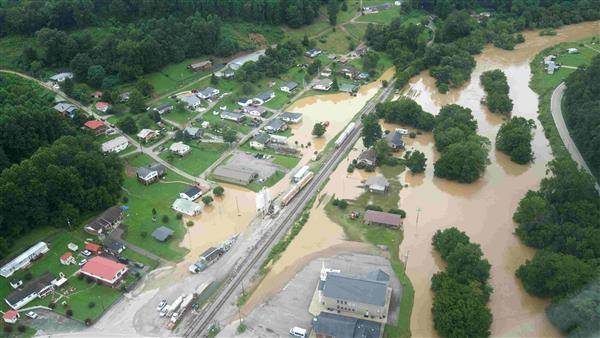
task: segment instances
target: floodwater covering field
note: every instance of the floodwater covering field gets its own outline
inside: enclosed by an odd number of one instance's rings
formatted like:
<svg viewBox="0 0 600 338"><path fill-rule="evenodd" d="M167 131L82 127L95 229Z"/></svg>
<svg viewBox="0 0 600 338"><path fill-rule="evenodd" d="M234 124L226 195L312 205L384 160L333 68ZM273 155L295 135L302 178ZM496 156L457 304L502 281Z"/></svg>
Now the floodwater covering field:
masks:
<svg viewBox="0 0 600 338"><path fill-rule="evenodd" d="M518 165L491 147L489 157L491 162L482 178L473 184L460 184L433 177L433 163L439 156L435 151L431 134L418 135L416 139L406 139L408 149L417 149L425 153L428 159L426 172L420 175L402 174L401 183L409 185L400 192L400 207L408 212L400 256L408 254L407 271L415 290L415 298L411 321L411 332L414 337L436 337L431 314L432 294L430 290L430 277L441 268L441 260L432 252L431 239L436 230L455 226L465 231L473 241L480 244L485 256L492 263L491 284L494 289L490 304L494 318L492 336L558 336L559 334L545 318L544 311L547 302L528 295L514 275L516 268L533 255L533 250L524 246L513 233L515 227L511 215L528 189L536 189L544 176L546 163L552 159L552 153L537 117L538 97L528 86L531 73L529 63L538 52L559 42L575 40L596 34L600 31L599 22L591 22L560 28L555 36L539 36L538 32L524 32L526 42L517 46L514 51L505 51L489 46L476 58L477 64L469 83L444 95L438 93L433 79L425 72L412 79L405 93L417 101L427 111L436 114L444 104L455 103L471 108L479 126L478 133L489 138L493 143L503 118L489 112L480 102L484 92L479 82L480 73L498 67L506 73L514 106L513 115L535 119L537 127L532 145L535 155L535 162L529 165ZM322 204L315 202L309 220L300 233L271 269L243 309L247 313L283 287L306 262L316 257L332 254L348 245L357 245L361 251L366 247L344 241L342 229L325 216ZM341 198L355 198L361 191L354 188L363 177L361 173L346 174L348 159L344 159L332 176L322 193L334 193ZM295 111L306 112L303 128L312 128L313 121L306 117L317 116L319 121L335 121L338 107L329 105L320 97L314 97L307 106L298 101ZM349 113L358 111L360 102L355 102L347 108ZM385 125L386 129L394 129L394 125ZM352 152L350 158L356 157L358 153ZM304 137L311 134L303 132ZM299 139L301 143L309 140Z"/></svg>

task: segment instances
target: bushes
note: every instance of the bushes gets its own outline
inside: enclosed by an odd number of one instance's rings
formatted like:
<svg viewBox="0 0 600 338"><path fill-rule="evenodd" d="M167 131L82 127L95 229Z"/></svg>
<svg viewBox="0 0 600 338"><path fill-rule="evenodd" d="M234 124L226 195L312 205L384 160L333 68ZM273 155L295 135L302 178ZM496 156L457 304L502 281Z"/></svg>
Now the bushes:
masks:
<svg viewBox="0 0 600 338"><path fill-rule="evenodd" d="M70 318L71 317L73 316L73 312L72 309L68 309L66 312L66 316Z"/></svg>
<svg viewBox="0 0 600 338"><path fill-rule="evenodd" d="M430 131L434 128L435 122L435 117L431 114L424 111L420 105L410 98L402 97L395 101L390 101L382 103L378 103L376 107L376 112L379 117L390 123L402 124L414 127L426 131Z"/></svg>
<svg viewBox="0 0 600 338"><path fill-rule="evenodd" d="M332 205L336 206L341 209L344 210L347 208L348 204L348 202L344 199L338 199L334 197L332 200Z"/></svg>
<svg viewBox="0 0 600 338"><path fill-rule="evenodd" d="M535 128L535 123L532 119L528 120L522 117L513 117L502 124L496 138L496 148L510 156L512 161L519 164L525 164L533 160L533 152L531 146L531 142L533 138L532 129Z"/></svg>
<svg viewBox="0 0 600 338"><path fill-rule="evenodd" d="M392 208L388 210L389 213L396 214L400 215L402 219L406 218L406 212L404 210L396 208Z"/></svg>
<svg viewBox="0 0 600 338"><path fill-rule="evenodd" d="M384 210L379 206L371 204L370 204L365 207L365 210L382 211Z"/></svg>
<svg viewBox="0 0 600 338"><path fill-rule="evenodd" d="M222 186L218 186L213 189L213 194L216 196L222 196L224 193L224 188Z"/></svg>
<svg viewBox="0 0 600 338"><path fill-rule="evenodd" d="M413 173L421 173L425 171L426 165L426 160L425 154L417 150L412 152L411 151L407 151L404 156L406 165L409 170Z"/></svg>
<svg viewBox="0 0 600 338"><path fill-rule="evenodd" d="M509 96L509 88L505 74L501 70L498 69L484 72L480 77L482 83L486 92L486 103L490 111L496 113L508 114L512 111L513 105L512 101Z"/></svg>
<svg viewBox="0 0 600 338"><path fill-rule="evenodd" d="M490 269L490 263L485 259L479 245L471 242L465 233L453 227L445 230L438 230L432 239L432 245L440 254L447 264L447 270L435 274L431 279L434 296L432 310L435 330L443 337L486 337L490 335L490 329L492 321L492 315L490 309L486 306L493 289L488 284Z"/></svg>
<svg viewBox="0 0 600 338"><path fill-rule="evenodd" d="M93 302L89 302L88 304L88 308L90 308L90 309L95 307L97 305Z"/></svg>

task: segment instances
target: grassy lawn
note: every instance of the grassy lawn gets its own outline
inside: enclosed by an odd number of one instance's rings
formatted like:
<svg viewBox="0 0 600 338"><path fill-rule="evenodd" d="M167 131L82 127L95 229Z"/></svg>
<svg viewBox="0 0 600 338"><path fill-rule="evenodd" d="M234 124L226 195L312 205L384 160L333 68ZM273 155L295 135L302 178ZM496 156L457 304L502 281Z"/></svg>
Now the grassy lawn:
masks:
<svg viewBox="0 0 600 338"><path fill-rule="evenodd" d="M345 25L346 30L357 39L362 39L367 29L367 23L354 22L356 23L352 23Z"/></svg>
<svg viewBox="0 0 600 338"><path fill-rule="evenodd" d="M531 64L532 77L529 85L539 96L539 104L538 117L544 129L545 136L550 142L553 153L555 157L564 157L571 158L561 139L551 114L550 107L551 96L554 89L570 74L576 70L573 69L561 68L552 75L547 74L543 66L542 60L546 56L551 54L558 55L557 62L569 66L577 67L581 65L589 64L593 56L599 53L582 45L592 40L590 38L578 41L561 43L545 50L540 53L532 60ZM567 54L566 49L573 47L580 49L580 54Z"/></svg>
<svg viewBox="0 0 600 338"><path fill-rule="evenodd" d="M35 37L15 36L7 36L0 39L0 67L14 69L19 69L17 64L20 57L25 46L33 44L35 41Z"/></svg>
<svg viewBox="0 0 600 338"><path fill-rule="evenodd" d="M325 53L330 53L341 54L349 52L351 50L350 45L353 40L355 47L359 42L355 41L351 36L347 35L344 31L337 28L335 32L331 31L320 36L316 40L317 42L316 47L325 51Z"/></svg>
<svg viewBox="0 0 600 338"><path fill-rule="evenodd" d="M213 126L220 126L218 127L226 126L240 133L247 134L254 128L243 123L237 123L233 121L221 119L220 115L214 115L212 111L207 113L202 116L203 120L207 121ZM229 107L233 104L231 103L225 105Z"/></svg>
<svg viewBox="0 0 600 338"><path fill-rule="evenodd" d="M424 11L415 10L410 12L406 14L401 14L399 7L393 7L393 8L379 12L380 13L368 14L364 15L357 19L356 22L376 23L381 24L388 24L392 22L395 18L400 17L403 24L416 24L422 22L420 21L428 16Z"/></svg>
<svg viewBox="0 0 600 338"><path fill-rule="evenodd" d="M386 324L384 333L384 337L410 337L410 317L412 309L414 294L414 290L410 281L404 272L404 265L399 256L399 246L403 239L403 231L391 229L385 227L366 225L360 220L352 220L349 215L351 211L356 210L364 213L366 205L370 203L380 206L385 210L392 208L397 208L399 200L399 191L402 187L397 176L405 169L401 165L394 167L385 166L380 168L380 172L390 181L390 191L384 195L379 195L366 192L362 194L354 201L350 201L347 210L342 210L332 204L331 199L325 207L325 212L330 219L342 226L349 240L370 242L374 245L384 245L388 247L392 267L403 287L403 292L398 321L394 325Z"/></svg>
<svg viewBox="0 0 600 338"><path fill-rule="evenodd" d="M245 186L247 188L255 192L261 191L260 190L264 187L270 187L274 185L282 179L285 175L286 174L280 171L276 171L270 178L265 181L261 183L262 182L255 181Z"/></svg>
<svg viewBox="0 0 600 338"><path fill-rule="evenodd" d="M260 48L264 48L267 44L269 45L277 43L285 37L283 31L280 26L245 22L224 22L222 26L222 33L226 36L236 37L237 40L242 50L254 50Z"/></svg>
<svg viewBox="0 0 600 338"><path fill-rule="evenodd" d="M266 148L262 150L258 150L252 149L249 145L249 141L243 145L238 148L243 151L248 152L267 154L273 156L273 163L280 165L288 169L291 169L296 167L300 160L299 157L288 156L282 155L275 153L272 149Z"/></svg>
<svg viewBox="0 0 600 338"><path fill-rule="evenodd" d="M198 56L200 57L187 59L180 62L168 65L161 69L160 71L148 74L142 77L154 86L154 95L157 96L173 91L186 85L190 82L194 81L210 73L209 71L193 72L186 67L191 63L207 59L207 56Z"/></svg>
<svg viewBox="0 0 600 338"><path fill-rule="evenodd" d="M176 214L171 208L171 204L188 185L186 179L172 172L168 172L166 178L157 183L146 186L137 182L137 178L125 175L124 185L124 194L128 199L127 205L129 209L127 218L124 222L125 234L125 240L135 245L145 249L165 259L172 261L177 261L183 258L188 251L178 245L185 235L186 230L182 221L176 219ZM174 230L174 234L166 243L159 242L150 236L153 231L162 224ZM152 159L145 155L137 154L126 158L127 165L135 168L152 163ZM152 208L157 210L157 222L152 222ZM163 215L169 216L168 222L162 222Z"/></svg>
<svg viewBox="0 0 600 338"><path fill-rule="evenodd" d="M183 157L177 155L173 155L170 151L166 150L159 155L163 159L174 165L178 168L192 175L197 176L204 172L210 165L216 161L227 148L224 144L199 143L195 141L186 142L191 148L191 152ZM170 141L165 144L166 149L174 142Z"/></svg>

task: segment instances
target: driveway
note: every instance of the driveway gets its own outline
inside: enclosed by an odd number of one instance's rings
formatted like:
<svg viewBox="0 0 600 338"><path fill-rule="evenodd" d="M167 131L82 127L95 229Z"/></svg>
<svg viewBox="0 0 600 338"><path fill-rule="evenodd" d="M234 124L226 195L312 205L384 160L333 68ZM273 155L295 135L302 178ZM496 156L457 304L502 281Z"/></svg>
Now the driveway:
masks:
<svg viewBox="0 0 600 338"><path fill-rule="evenodd" d="M593 175L580 152L571 137L565 122L562 112L562 105L561 107L562 100L566 86L563 81L559 86L556 87L551 96L551 110L552 116L560 136L566 148L569 152L573 160L587 172ZM597 191L600 192L600 187L597 182L595 186Z"/></svg>

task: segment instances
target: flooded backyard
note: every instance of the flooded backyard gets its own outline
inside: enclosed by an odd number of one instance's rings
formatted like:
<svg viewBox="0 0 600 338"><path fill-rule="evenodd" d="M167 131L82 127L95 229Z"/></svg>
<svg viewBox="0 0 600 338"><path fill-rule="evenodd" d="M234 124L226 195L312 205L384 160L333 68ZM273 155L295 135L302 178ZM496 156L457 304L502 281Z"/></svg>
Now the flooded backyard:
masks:
<svg viewBox="0 0 600 338"><path fill-rule="evenodd" d="M514 106L513 115L535 119L537 127L532 145L535 155L535 162L525 166L512 163L507 156L490 149L490 163L483 178L473 184L459 184L433 177L433 163L438 158L431 134L418 135L416 139L406 138L407 148L423 151L428 159L426 172L420 175L402 174L401 182L409 186L400 192L400 207L407 211L404 239L400 249L401 255L408 254L407 272L415 289L415 299L411 320L412 335L416 337L436 337L432 320L430 282L431 276L440 269L440 262L432 252L431 238L437 229L455 226L465 231L473 241L480 244L485 256L492 264L491 283L494 289L490 304L494 318L491 331L493 336L550 337L559 335L544 316L544 309L548 302L528 296L514 275L516 268L533 255L533 251L523 245L513 233L515 227L511 216L527 190L536 188L545 174L545 165L552 157L550 146L537 119L538 96L528 87L530 76L529 62L538 52L559 42L579 39L600 33L598 22L570 26L557 30L557 36L542 37L536 32L525 32L526 42L512 51L506 51L487 46L476 58L477 64L469 83L444 95L438 93L433 79L424 73L412 79L405 93L435 115L444 104L455 103L471 108L479 126L478 133L489 138L493 143L503 118L488 112L479 102L485 93L479 83L479 76L483 71L499 68L506 73ZM325 201L319 205L318 199L311 211L310 220L273 267L243 309L247 313L281 289L306 262L318 256L328 256L349 246L354 246L358 250L368 250L368 245L344 241L343 229L327 218L323 209ZM300 143L313 142L312 148L306 150L306 155L323 148L327 141L343 128L350 120L345 114L354 115L368 99L341 98L331 95L303 99L292 106L289 110L304 113L304 122L295 128L292 140ZM357 171L347 175L346 170L349 159L343 159L320 195L335 193L338 198L355 198L363 191L357 186L367 175ZM314 141L310 136L313 124L320 121L330 121L330 126L323 141ZM356 149L348 158L354 158L359 154ZM386 129L394 129L394 125L385 125Z"/></svg>

